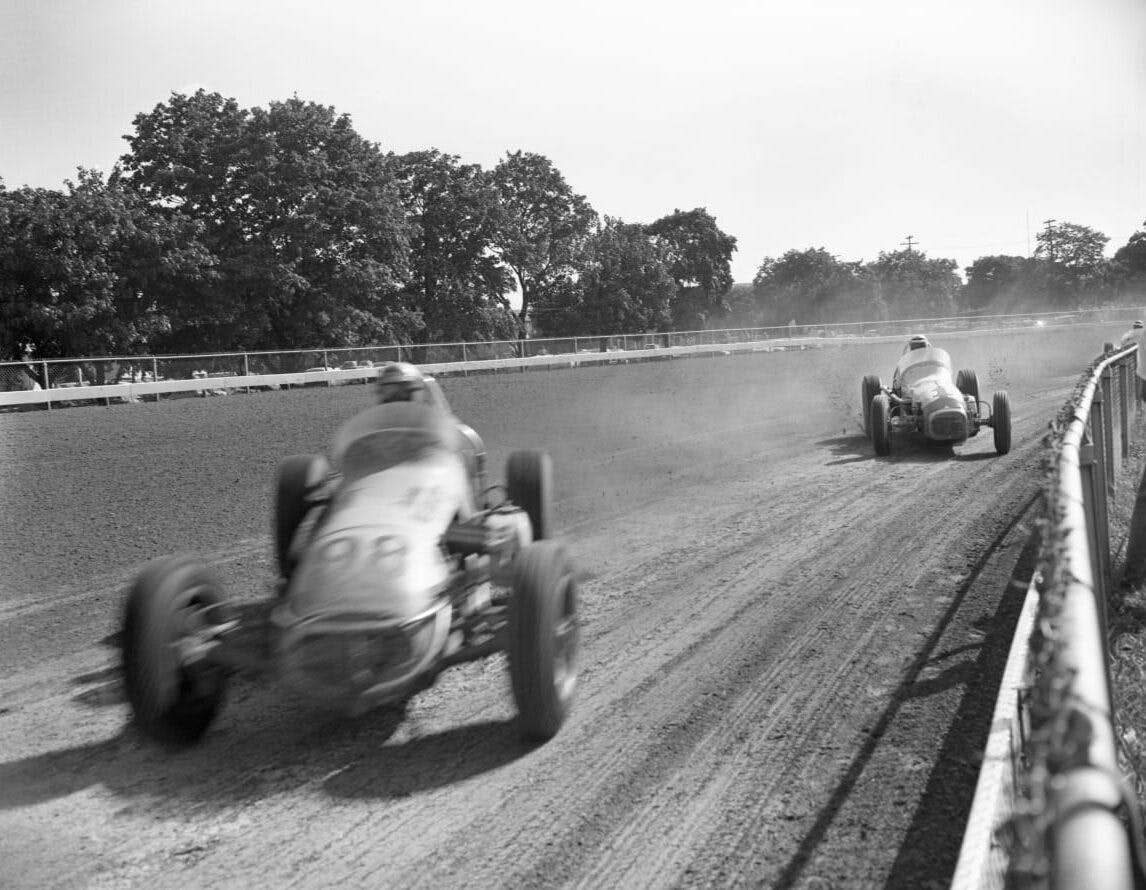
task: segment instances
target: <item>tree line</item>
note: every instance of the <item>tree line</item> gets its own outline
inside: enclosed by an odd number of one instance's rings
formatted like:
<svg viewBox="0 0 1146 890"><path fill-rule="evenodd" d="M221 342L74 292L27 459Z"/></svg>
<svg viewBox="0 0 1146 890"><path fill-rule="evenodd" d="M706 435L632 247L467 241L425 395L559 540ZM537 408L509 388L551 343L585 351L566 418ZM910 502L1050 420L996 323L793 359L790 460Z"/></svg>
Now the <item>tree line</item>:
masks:
<svg viewBox="0 0 1146 890"><path fill-rule="evenodd" d="M1071 222L1049 221L1036 240L1033 256L993 255L980 257L965 269L965 280L959 276L955 260L928 257L925 252L910 248L881 254L869 263L843 261L822 248L789 251L778 258L765 257L751 285L737 285L729 297L729 317L739 324L768 326L796 319L802 324L947 316L959 314L1001 314L1083 308L1140 301L1146 296L1146 221L1110 259L1104 253L1109 237L1089 227Z"/></svg>
<svg viewBox="0 0 1146 890"><path fill-rule="evenodd" d="M217 93L202 91L179 94L134 118L126 152L108 175L82 168L63 190L0 187L0 358L279 349L622 333L953 314L958 311L1034 309L1108 300L1146 291L1146 231L1138 232L1110 260L1104 257L1107 236L1071 222L1047 226L1034 257L984 256L969 267L964 285L953 262L912 250L881 254L873 263L846 262L818 247L764 259L752 284L733 286L730 261L737 244L705 209L676 210L648 224L599 215L544 155L512 150L489 171L437 149L395 154L359 136L346 113L296 97L249 110Z"/></svg>
<svg viewBox="0 0 1146 890"><path fill-rule="evenodd" d="M248 110L220 94L179 94L134 118L127 150L108 177L83 168L64 190L0 187L0 350L4 358L273 349L518 338L531 332L543 335L639 331L706 324L731 286L730 260L735 243L703 208L674 212L646 226L600 217L546 156L511 151L490 171L435 149L396 155L360 137L347 115L297 97ZM515 292L522 302L516 312L509 301Z"/></svg>

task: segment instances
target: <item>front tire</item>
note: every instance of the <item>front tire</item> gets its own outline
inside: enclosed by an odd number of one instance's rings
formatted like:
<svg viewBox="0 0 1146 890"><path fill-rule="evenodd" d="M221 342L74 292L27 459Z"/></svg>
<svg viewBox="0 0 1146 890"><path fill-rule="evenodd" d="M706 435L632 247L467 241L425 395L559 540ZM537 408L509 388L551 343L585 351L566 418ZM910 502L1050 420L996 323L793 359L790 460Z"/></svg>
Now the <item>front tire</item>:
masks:
<svg viewBox="0 0 1146 890"><path fill-rule="evenodd" d="M872 400L870 411L870 435L875 453L879 456L887 456L891 453L890 400L887 394L881 393Z"/></svg>
<svg viewBox="0 0 1146 890"><path fill-rule="evenodd" d="M871 402L882 390L882 381L877 375L868 375L863 378L861 386L861 403L863 412L864 436L871 436Z"/></svg>
<svg viewBox="0 0 1146 890"><path fill-rule="evenodd" d="M1007 454L1011 448L1012 436L1012 422L1011 407L1008 394L1004 391L997 391L993 396L992 424L995 448L999 455Z"/></svg>
<svg viewBox="0 0 1146 890"><path fill-rule="evenodd" d="M552 534L552 460L546 452L529 450L512 452L508 460L506 474L508 500L524 510L529 517L534 541L548 539Z"/></svg>
<svg viewBox="0 0 1146 890"><path fill-rule="evenodd" d="M527 738L546 741L556 735L568 715L576 688L579 639L577 607L577 586L573 566L562 545L549 541L531 543L519 553L515 562L512 593L508 610L508 660L512 690L519 714L520 728Z"/></svg>
<svg viewBox="0 0 1146 890"><path fill-rule="evenodd" d="M189 642L211 624L210 610L216 611L225 602L218 580L204 565L188 557L170 557L153 562L139 576L128 593L124 615L122 638L122 666L127 695L137 727L148 737L168 746L185 747L199 740L213 720L225 696L226 672L222 667L205 660L187 662L179 650L180 644Z"/></svg>
<svg viewBox="0 0 1146 890"><path fill-rule="evenodd" d="M327 459L318 455L305 454L288 456L281 461L277 473L274 507L274 530L276 559L281 578L288 581L297 565L291 554L291 546L297 531L306 516L315 504L307 497L330 476L330 467Z"/></svg>
<svg viewBox="0 0 1146 890"><path fill-rule="evenodd" d="M958 371L956 382L956 386L964 395L969 396L978 404L980 393L976 371L969 369L962 369Z"/></svg>

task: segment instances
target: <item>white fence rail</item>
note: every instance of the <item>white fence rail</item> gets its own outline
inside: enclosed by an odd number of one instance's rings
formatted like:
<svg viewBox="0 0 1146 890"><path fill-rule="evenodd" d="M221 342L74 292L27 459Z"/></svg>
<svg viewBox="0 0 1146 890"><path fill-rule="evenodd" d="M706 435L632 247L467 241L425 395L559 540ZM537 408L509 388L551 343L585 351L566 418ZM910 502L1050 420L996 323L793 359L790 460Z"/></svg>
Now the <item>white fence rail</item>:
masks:
<svg viewBox="0 0 1146 890"><path fill-rule="evenodd" d="M765 343L871 336L896 336L921 330L929 332L1058 325L1133 318L1134 308L1034 314L978 316L772 327L499 341L217 353L190 355L107 356L0 363L0 405L48 404L80 400L78 394L10 397L14 391L84 389L83 399L131 398L150 393L179 393L279 385L305 385L328 379L340 382L339 371L348 379L363 379L378 364L402 359L429 367L462 366L476 370L559 363L556 359L577 356L576 363L589 363L649 352L678 355L717 349L758 348ZM91 392L95 387L126 385L136 388L115 390L111 395ZM255 378L278 377L277 381L254 383ZM232 378L248 378L236 385Z"/></svg>
<svg viewBox="0 0 1146 890"><path fill-rule="evenodd" d="M377 375L375 366L368 366L343 369L318 369L302 372L275 374L215 374L190 379L158 380L145 378L106 385L60 386L47 389L0 392L0 408L39 405L49 407L84 402L136 401L141 399L184 394L202 395L319 385L336 385L367 382ZM619 363L738 352L795 349L818 345L816 341L805 338L778 343L773 341L744 342L719 346L698 345L629 352L551 354L508 359L458 362L419 363L421 369L432 374L461 374L496 371L575 367L585 365Z"/></svg>
<svg viewBox="0 0 1146 890"><path fill-rule="evenodd" d="M1107 606L1113 587L1109 510L1120 468L1128 456L1134 415L1136 349L1132 347L1105 355L1085 374L1049 436L1046 512L1039 580L1031 584L1008 660L952 890L1008 886L1049 887L1058 890L1129 890L1135 886L1134 839L1124 818L1137 802L1125 793L1117 759L1109 669Z"/></svg>

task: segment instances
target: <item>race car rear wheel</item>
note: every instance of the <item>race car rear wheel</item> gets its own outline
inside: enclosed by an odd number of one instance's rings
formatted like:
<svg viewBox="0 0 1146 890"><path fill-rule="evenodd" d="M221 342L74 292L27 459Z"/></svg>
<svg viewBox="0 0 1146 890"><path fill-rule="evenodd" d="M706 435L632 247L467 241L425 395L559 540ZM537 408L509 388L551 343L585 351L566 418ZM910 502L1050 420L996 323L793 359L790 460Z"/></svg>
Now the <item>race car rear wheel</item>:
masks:
<svg viewBox="0 0 1146 890"><path fill-rule="evenodd" d="M887 394L881 393L872 400L870 408L870 436L875 453L880 456L886 456L891 452L890 400Z"/></svg>
<svg viewBox="0 0 1146 890"><path fill-rule="evenodd" d="M224 698L226 669L202 656L202 643L210 639L212 624L218 621L224 599L217 579L202 563L188 557L170 557L151 563L138 577L128 593L124 614L122 638L122 666L126 691L136 725L146 736L169 746L187 746L197 741L211 724Z"/></svg>
<svg viewBox="0 0 1146 890"><path fill-rule="evenodd" d="M956 386L964 395L972 397L977 404L979 400L980 394L976 371L969 369L962 369L957 372Z"/></svg>
<svg viewBox="0 0 1146 890"><path fill-rule="evenodd" d="M515 561L512 592L508 608L508 661L512 690L519 714L519 724L524 735L533 739L548 740L556 734L567 717L577 684L579 638L577 585L573 565L562 545L550 541L542 541L526 545Z"/></svg>
<svg viewBox="0 0 1146 890"><path fill-rule="evenodd" d="M1004 391L998 391L993 395L992 417L991 421L996 452L1000 455L1007 454L1011 448L1012 432L1012 423L1011 408L1008 394Z"/></svg>
<svg viewBox="0 0 1146 890"><path fill-rule="evenodd" d="M326 459L319 455L290 455L281 461L277 475L274 506L274 532L277 563L281 577L285 580L290 578L296 566L290 552L294 537L303 520L315 504L306 497L327 479L330 473L330 466Z"/></svg>
<svg viewBox="0 0 1146 890"><path fill-rule="evenodd" d="M524 510L529 517L534 540L544 540L552 535L552 461L547 452L528 450L512 452L508 460L506 473L507 481L507 495L510 501Z"/></svg>
<svg viewBox="0 0 1146 890"><path fill-rule="evenodd" d="M869 437L871 433L871 402L882 390L882 381L877 375L868 375L863 378L861 386L861 403L863 411L864 435Z"/></svg>

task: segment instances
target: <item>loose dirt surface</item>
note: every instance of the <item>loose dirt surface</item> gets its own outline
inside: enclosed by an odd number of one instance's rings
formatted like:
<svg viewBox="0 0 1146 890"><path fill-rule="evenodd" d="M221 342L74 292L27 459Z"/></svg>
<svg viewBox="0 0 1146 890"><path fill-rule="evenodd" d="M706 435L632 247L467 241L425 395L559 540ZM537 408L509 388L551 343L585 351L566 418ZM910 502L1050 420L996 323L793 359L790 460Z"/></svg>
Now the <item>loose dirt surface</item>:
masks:
<svg viewBox="0 0 1146 890"><path fill-rule="evenodd" d="M502 658L453 669L406 708L344 720L313 710L270 683L235 682L222 715L198 748L174 754L142 741L129 726L109 634L117 630L124 586L149 558L176 551L194 551L215 565L235 596L263 596L271 578L269 494L275 466L283 454L323 450L336 424L369 402L367 388L350 387L0 415L0 885L16 887L903 887L946 887L954 867L1003 660L1029 571L1029 506L1037 489L1043 432L1085 365L1118 330L1089 327L945 340L957 366L977 369L983 396L1008 388L1015 413L1015 449L997 458L989 429L952 453L897 439L892 458L876 460L859 429L859 382L864 373L890 374L901 343L451 379L443 382L457 412L485 435L496 469L514 447L548 447L557 463L558 523L582 570L583 669L572 718L555 740L536 748L520 742Z"/></svg>

